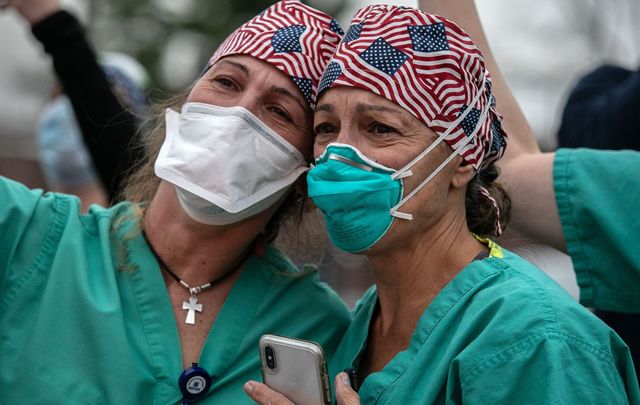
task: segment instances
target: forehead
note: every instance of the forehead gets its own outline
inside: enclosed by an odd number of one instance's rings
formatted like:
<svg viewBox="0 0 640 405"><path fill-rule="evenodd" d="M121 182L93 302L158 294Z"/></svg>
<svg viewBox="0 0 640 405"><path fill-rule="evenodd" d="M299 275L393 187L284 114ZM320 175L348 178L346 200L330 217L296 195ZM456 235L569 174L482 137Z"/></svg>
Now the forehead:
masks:
<svg viewBox="0 0 640 405"><path fill-rule="evenodd" d="M393 102L383 97L371 92L359 88L344 86L337 86L329 89L324 92L318 101L316 111L338 111L342 108L353 108L360 112L372 111L389 112L398 114L403 117L414 117L410 112Z"/></svg>

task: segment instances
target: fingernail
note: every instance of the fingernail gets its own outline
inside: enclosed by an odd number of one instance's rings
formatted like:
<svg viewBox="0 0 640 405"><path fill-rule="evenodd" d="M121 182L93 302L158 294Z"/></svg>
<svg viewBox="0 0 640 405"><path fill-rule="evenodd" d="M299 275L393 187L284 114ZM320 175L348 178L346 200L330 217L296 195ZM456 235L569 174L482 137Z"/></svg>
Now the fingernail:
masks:
<svg viewBox="0 0 640 405"><path fill-rule="evenodd" d="M245 383L243 388L247 393L251 393L253 386L251 382L249 381Z"/></svg>
<svg viewBox="0 0 640 405"><path fill-rule="evenodd" d="M347 374L343 372L342 371L339 375L340 380L344 385L349 386L350 386L350 383L349 378Z"/></svg>

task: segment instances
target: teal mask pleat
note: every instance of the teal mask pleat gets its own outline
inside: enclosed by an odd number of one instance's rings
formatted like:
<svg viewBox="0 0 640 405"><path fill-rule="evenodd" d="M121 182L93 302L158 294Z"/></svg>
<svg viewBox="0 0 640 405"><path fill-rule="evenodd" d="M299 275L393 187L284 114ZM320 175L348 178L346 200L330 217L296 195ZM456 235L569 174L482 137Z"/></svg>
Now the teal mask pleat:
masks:
<svg viewBox="0 0 640 405"><path fill-rule="evenodd" d="M364 251L372 246L386 234L394 219L390 214L390 209L399 202L402 196L403 185L401 180L392 180L391 175L395 170L377 165L372 165L360 157L356 150L349 146L339 146L329 145L323 155L317 160L316 165L308 174L307 178L309 195L319 209L323 212L328 232L333 243L340 249L352 253ZM352 164L331 157L333 154L356 163ZM359 165L372 169L367 170Z"/></svg>

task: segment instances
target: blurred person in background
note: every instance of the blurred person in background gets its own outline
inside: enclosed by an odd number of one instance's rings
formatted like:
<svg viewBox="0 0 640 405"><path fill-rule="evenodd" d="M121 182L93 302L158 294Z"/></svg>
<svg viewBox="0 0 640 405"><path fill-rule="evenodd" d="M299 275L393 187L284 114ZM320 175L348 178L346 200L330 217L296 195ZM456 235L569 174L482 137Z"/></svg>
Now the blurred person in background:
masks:
<svg viewBox="0 0 640 405"><path fill-rule="evenodd" d="M607 327L537 268L488 239L501 234L509 220L510 200L496 179L499 175L494 165L504 151L505 139L497 109L505 116L505 128L513 132L530 130L497 68L489 79L484 60L494 65L472 0L421 1L422 8L456 19L483 44L484 59L465 32L449 20L408 8L374 6L359 10L324 74L314 121L316 166L308 173L309 195L324 214L329 234L338 248L367 255L372 266L377 285L366 293L353 312L354 319L341 342L331 367L339 404L374 403L547 403L557 401L572 403L638 403L640 392L627 345ZM288 404L287 400L261 384L249 381L244 390L261 404ZM350 387L344 368L353 369L356 393ZM515 148L536 144L534 139L525 138Z"/></svg>
<svg viewBox="0 0 640 405"><path fill-rule="evenodd" d="M101 203L117 202L126 174L137 162L139 150L131 148L146 106L144 87L149 83L144 68L134 60L122 54L104 53L101 61L92 48L80 23L72 14L62 9L59 0L22 0L8 3L30 24L34 37L41 42L46 52L51 55L54 69L62 88L54 90L54 98L44 110L38 127L40 154L46 178L52 190L73 193L80 196L86 209L93 201ZM71 118L71 106L77 122L64 121Z"/></svg>
<svg viewBox="0 0 640 405"><path fill-rule="evenodd" d="M560 147L573 148L581 147L612 150L629 149L640 151L640 136L637 129L637 115L640 110L640 70L630 70L619 66L605 65L597 68L580 79L572 90L563 111L562 120L558 133L558 142Z"/></svg>
<svg viewBox="0 0 640 405"><path fill-rule="evenodd" d="M124 194L128 200L109 208L94 206L83 216L77 198L30 189L0 176L0 341L0 396L2 402L65 403L208 403L251 403L242 390L243 382L260 377L258 338L266 332L317 341L331 357L350 319L347 309L331 289L319 281L315 269L298 270L272 243L282 222L300 220L305 191L298 178L307 171L313 140L311 125L313 102L323 69L343 34L333 18L301 3L287 0L274 4L233 32L211 57L202 76L183 93L156 110L154 129L145 139L145 164L129 179Z"/></svg>
<svg viewBox="0 0 640 405"><path fill-rule="evenodd" d="M93 159L86 147L84 138L90 142L102 138L108 141L111 131L110 124L123 117L94 117L87 114L88 110L98 111L95 107L87 108L87 104L93 103L104 105L99 99L100 95L96 94L89 100L81 100L76 103L83 106L77 116L67 95L63 93L64 89L59 85L54 91L53 98L44 108L39 119L37 137L40 154L40 161L49 190L76 195L80 198L83 213L93 204L105 206L109 204L108 196L115 197L119 191L113 190L108 194L103 184L97 175L93 163ZM139 72L145 73L143 67L127 55L115 53L106 53L102 59L100 64L113 92L124 109L121 114L132 114L137 117L142 117L146 108L146 99L142 82L137 79ZM96 120L106 122L98 133L90 134L83 138L78 122L85 121L83 126L88 131L97 131ZM92 148L94 153L98 153L97 160L108 160L100 156L111 150L105 151ZM111 157L112 166L116 166L120 155ZM120 167L123 172L131 169L126 167ZM126 143L122 148L128 148L130 143ZM119 138L114 136L114 142L118 142ZM117 172L117 166L114 171L110 168L109 172ZM126 149L120 153L129 154ZM136 135L131 133L131 140Z"/></svg>
<svg viewBox="0 0 640 405"><path fill-rule="evenodd" d="M0 174L17 179L30 187L45 187L45 181L38 162L38 152L34 126L44 101L48 98L55 83L55 79L48 64L37 43L26 29L20 18L14 13L0 11L0 57L2 61L0 65Z"/></svg>

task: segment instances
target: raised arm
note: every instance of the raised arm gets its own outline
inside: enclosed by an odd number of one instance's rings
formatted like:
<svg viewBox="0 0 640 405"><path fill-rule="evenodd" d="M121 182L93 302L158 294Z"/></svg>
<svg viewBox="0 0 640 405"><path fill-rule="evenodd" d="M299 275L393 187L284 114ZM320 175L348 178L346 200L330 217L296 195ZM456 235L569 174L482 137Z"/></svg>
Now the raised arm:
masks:
<svg viewBox="0 0 640 405"><path fill-rule="evenodd" d="M553 170L554 154L545 154L541 153L532 130L507 84L492 53L481 23L475 4L473 0L419 0L419 6L422 10L448 18L460 25L470 36L483 53L493 83L492 88L497 100L497 109L504 119L503 124L509 137L505 155L498 164L501 170L500 180L507 190L512 201L512 229L536 241L550 245L562 251L566 251L559 214L556 206L553 179Z"/></svg>
<svg viewBox="0 0 640 405"><path fill-rule="evenodd" d="M31 26L34 35L43 45L46 52L51 55L56 74L72 104L84 141L91 156L95 168L112 201L119 194L126 171L137 159L129 146L138 129L135 116L124 107L115 94L97 60L96 55L86 37L83 29L75 17L62 9L59 0L20 0L11 2L13 6Z"/></svg>

